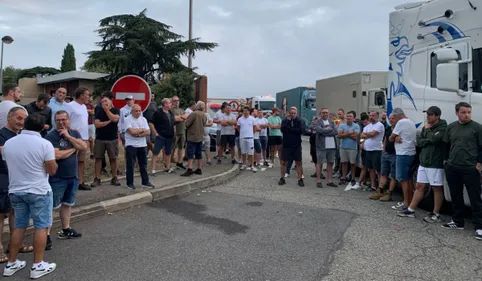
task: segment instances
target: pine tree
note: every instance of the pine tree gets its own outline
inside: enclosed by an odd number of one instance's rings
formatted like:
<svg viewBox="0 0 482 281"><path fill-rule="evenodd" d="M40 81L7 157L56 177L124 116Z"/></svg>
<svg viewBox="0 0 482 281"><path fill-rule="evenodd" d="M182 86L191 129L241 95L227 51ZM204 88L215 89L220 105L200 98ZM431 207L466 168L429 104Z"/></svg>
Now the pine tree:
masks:
<svg viewBox="0 0 482 281"><path fill-rule="evenodd" d="M69 42L64 50L64 53L62 57L61 66L61 72L65 72L72 71L76 70L76 64L75 51L73 45L72 46Z"/></svg>

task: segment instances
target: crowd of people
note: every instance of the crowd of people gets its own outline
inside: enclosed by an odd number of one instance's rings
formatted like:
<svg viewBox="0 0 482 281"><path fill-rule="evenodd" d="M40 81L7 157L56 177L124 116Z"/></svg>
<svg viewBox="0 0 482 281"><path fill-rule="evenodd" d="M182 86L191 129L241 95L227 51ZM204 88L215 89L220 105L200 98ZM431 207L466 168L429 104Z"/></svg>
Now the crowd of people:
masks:
<svg viewBox="0 0 482 281"><path fill-rule="evenodd" d="M423 198L426 184L431 186L434 196L434 209L424 220L430 223L441 223L440 212L444 198L443 187L444 176L449 186L453 209L452 221L441 225L447 229L464 229L464 209L463 186L467 189L472 209L475 238L482 240L482 210L481 187L482 155L482 126L471 119L471 106L466 103L457 103L455 110L458 120L450 124L441 118L441 109L434 105L426 110L426 121L419 136L415 125L400 108L395 108L387 119L386 113L373 112L363 113L358 120L355 112L339 109L335 115L323 107L308 127L298 115L297 107L290 107L282 117L278 108L266 113L244 105L236 115L226 102L214 116L206 112L206 104L201 101L190 103L186 110L179 107L179 97L163 98L159 107L153 99L144 113L131 96L126 97L126 105L120 109L113 106L114 93L107 91L103 93L98 104L94 106L89 89L80 87L74 91L72 101L66 102L67 92L63 87L58 89L50 96L42 93L35 101L24 106L18 105L22 95L19 85L4 85L3 99L0 103L0 152L4 161L0 161L0 226L3 231L3 220L8 217L10 228L10 243L7 251L0 250L0 262L6 263L3 276L11 276L26 266L26 262L17 259L18 253L34 252L34 262L30 271L30 278L39 278L55 270L57 264L44 261L44 251L52 249L51 231L53 210L59 210L62 228L57 234L59 239L79 238L83 235L70 226L71 208L75 203L78 190L89 190L102 184L100 176L106 165L106 153L111 167L111 185L120 186L118 175L119 138L125 153L126 188L135 189L134 172L136 167L140 170L142 188L155 188L149 179L156 176L157 163L162 151L164 172L171 175L175 169L185 170L180 176L202 175L203 164L212 165L210 151L210 128L216 123L216 163L221 164L229 151L231 164L240 164L240 170L256 172L263 169L275 167L278 157L280 172L279 185L285 185L293 167L297 172L297 184L301 187L305 186L303 170L302 134L310 134L310 153L316 172L311 175L318 188L344 186L346 191L364 189L371 191L369 199L392 202L392 194L398 183L403 189L403 201L392 206L400 217L415 217L415 210ZM95 159L95 177L92 184L87 185L84 180L86 157L90 151L90 159ZM24 233L30 222L31 217L35 231L33 246L23 244ZM413 183L413 171L418 166L415 187ZM148 167L149 151L152 155L150 173Z"/></svg>

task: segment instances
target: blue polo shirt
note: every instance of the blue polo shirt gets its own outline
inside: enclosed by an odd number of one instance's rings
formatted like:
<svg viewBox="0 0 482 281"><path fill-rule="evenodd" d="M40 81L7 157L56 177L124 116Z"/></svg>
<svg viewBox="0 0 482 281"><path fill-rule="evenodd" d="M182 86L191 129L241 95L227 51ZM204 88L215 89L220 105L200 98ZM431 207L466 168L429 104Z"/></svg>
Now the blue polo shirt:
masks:
<svg viewBox="0 0 482 281"><path fill-rule="evenodd" d="M340 140L340 148L343 149L349 149L356 150L357 148L357 140L354 140L348 137ZM359 134L360 132L360 128L358 124L354 123L353 122L351 126L346 123L344 123L339 126L338 132L339 131L340 133L343 129L344 130L346 134L352 130Z"/></svg>

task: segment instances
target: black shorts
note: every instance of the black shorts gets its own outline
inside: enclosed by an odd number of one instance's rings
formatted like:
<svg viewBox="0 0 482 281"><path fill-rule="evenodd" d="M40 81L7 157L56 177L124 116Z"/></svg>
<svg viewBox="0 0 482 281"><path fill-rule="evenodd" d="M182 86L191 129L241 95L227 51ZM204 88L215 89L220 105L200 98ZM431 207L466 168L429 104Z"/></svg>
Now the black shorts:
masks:
<svg viewBox="0 0 482 281"><path fill-rule="evenodd" d="M382 151L366 151L366 168L371 169L373 169L377 171L381 171L381 163Z"/></svg>
<svg viewBox="0 0 482 281"><path fill-rule="evenodd" d="M268 145L273 146L280 146L282 144L282 140L281 136L269 136L268 139Z"/></svg>
<svg viewBox="0 0 482 281"><path fill-rule="evenodd" d="M302 161L302 146L294 148L289 147L287 148L283 147L281 153L281 160L284 161Z"/></svg>
<svg viewBox="0 0 482 281"><path fill-rule="evenodd" d="M226 147L231 147L235 146L235 135L221 135L221 146Z"/></svg>

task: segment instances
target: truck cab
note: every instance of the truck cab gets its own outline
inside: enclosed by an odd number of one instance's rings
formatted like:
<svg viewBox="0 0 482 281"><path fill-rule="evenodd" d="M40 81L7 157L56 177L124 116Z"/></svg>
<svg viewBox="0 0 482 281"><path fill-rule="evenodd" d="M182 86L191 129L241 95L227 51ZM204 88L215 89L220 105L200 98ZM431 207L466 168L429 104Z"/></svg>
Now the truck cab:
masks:
<svg viewBox="0 0 482 281"><path fill-rule="evenodd" d="M482 0L470 0L466 1L450 0L436 0L398 5L390 15L389 38L389 75L387 89L387 115L396 107L402 108L406 114L416 125L420 129L425 121L424 110L433 105L438 106L442 111L442 118L449 123L456 121L455 104L462 102L468 102L475 109L482 106ZM472 119L478 122L482 122L482 112L474 109ZM448 186L444 182L444 193L447 201L451 201ZM465 190L465 205L470 205Z"/></svg>
<svg viewBox="0 0 482 281"><path fill-rule="evenodd" d="M251 98L251 105L252 107L262 111L265 113L272 113L272 109L275 107L276 103L276 99L270 96L255 96Z"/></svg>

